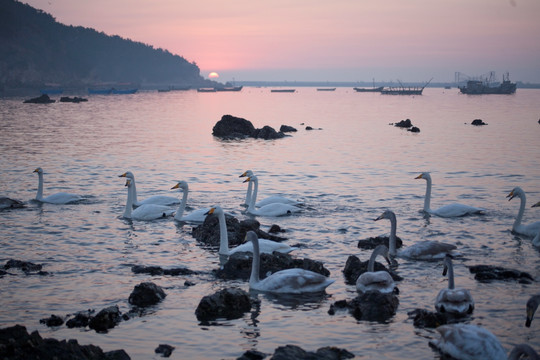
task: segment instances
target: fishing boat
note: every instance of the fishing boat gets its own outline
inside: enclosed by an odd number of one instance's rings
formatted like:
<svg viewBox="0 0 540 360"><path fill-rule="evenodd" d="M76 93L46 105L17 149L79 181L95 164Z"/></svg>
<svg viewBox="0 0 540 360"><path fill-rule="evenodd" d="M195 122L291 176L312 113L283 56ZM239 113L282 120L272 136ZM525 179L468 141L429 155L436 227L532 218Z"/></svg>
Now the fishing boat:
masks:
<svg viewBox="0 0 540 360"><path fill-rule="evenodd" d="M494 72L490 72L489 78L482 80L471 80L467 81L466 86L459 87L460 92L464 94L470 95L485 94L514 94L516 90L516 83L512 83L509 79L509 74L508 72L503 75L503 82L497 85L492 85L495 76Z"/></svg>
<svg viewBox="0 0 540 360"><path fill-rule="evenodd" d="M381 94L390 95L422 95L424 88L430 83L432 79L430 79L427 83L420 87L421 86L411 86L405 87L399 80L400 86L398 87L392 87L384 88L381 90Z"/></svg>
<svg viewBox="0 0 540 360"><path fill-rule="evenodd" d="M220 88L216 88L217 91L241 91L243 87L244 86L225 86L227 87Z"/></svg>
<svg viewBox="0 0 540 360"><path fill-rule="evenodd" d="M334 91L336 90L335 86L334 88L317 88L317 91Z"/></svg>
<svg viewBox="0 0 540 360"><path fill-rule="evenodd" d="M357 92L381 92L383 90L383 86L379 86L381 87L365 88L354 87L353 89Z"/></svg>
<svg viewBox="0 0 540 360"><path fill-rule="evenodd" d="M280 93L293 93L297 90L293 89L271 89L271 92Z"/></svg>
<svg viewBox="0 0 540 360"><path fill-rule="evenodd" d="M214 88L199 88L198 87L197 92L215 92L218 91Z"/></svg>

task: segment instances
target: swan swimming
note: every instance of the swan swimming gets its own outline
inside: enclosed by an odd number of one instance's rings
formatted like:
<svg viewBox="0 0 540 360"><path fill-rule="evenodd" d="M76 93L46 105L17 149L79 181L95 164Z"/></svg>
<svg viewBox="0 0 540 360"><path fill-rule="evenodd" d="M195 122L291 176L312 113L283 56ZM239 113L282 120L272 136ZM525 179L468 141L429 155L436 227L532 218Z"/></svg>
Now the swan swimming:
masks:
<svg viewBox="0 0 540 360"><path fill-rule="evenodd" d="M431 176L429 172L423 172L418 176L414 179L425 179L427 182L423 211L428 214L435 215L442 217L459 217L471 214L480 213L484 212L485 209L475 207L458 203L452 203L441 207L433 211L430 207L431 194L432 182Z"/></svg>
<svg viewBox="0 0 540 360"><path fill-rule="evenodd" d="M249 285L250 289L264 292L296 294L318 292L322 292L331 284L335 281L315 272L299 268L294 268L278 271L261 280L259 279L260 263L260 258L259 239L254 231L247 231L247 240L251 241L253 245L253 257L251 273L249 281Z"/></svg>
<svg viewBox="0 0 540 360"><path fill-rule="evenodd" d="M526 327L530 327L531 324L535 313L537 309L540 304L540 294L539 294L529 297L531 298L527 301L526 308L526 315L527 313L526 320Z"/></svg>
<svg viewBox="0 0 540 360"><path fill-rule="evenodd" d="M515 187L507 196L510 202L514 197L520 197L520 206L518 214L512 227L512 231L516 233L531 237L537 236L540 231L540 220L533 223L526 225L521 224L522 218L524 213L526 202L526 196L524 191L519 187Z"/></svg>
<svg viewBox="0 0 540 360"><path fill-rule="evenodd" d="M219 255L231 255L237 252L249 252L253 253L253 243L249 241L232 249L229 249L228 235L224 211L220 206L213 206L206 214L214 214L218 217L220 233L220 242ZM259 239L259 249L261 253L267 253L271 254L275 251L282 253L288 253L297 249L295 248L283 243L264 239Z"/></svg>
<svg viewBox="0 0 540 360"><path fill-rule="evenodd" d="M196 222L203 223L210 208L204 208L195 210L184 216L183 215L187 204L187 200L189 191L189 187L186 181L181 181L171 188L171 190L176 189L181 189L183 193L183 197L174 217L174 219L178 221L189 222Z"/></svg>
<svg viewBox="0 0 540 360"><path fill-rule="evenodd" d="M360 275L357 280L356 285L357 291L362 292L373 291L377 291L381 293L393 293L395 286L395 284L390 274L386 271L375 271L375 258L380 255L385 258L389 265L391 264L389 257L388 248L384 245L378 245L373 251L368 263L368 270Z"/></svg>
<svg viewBox="0 0 540 360"><path fill-rule="evenodd" d="M430 345L434 347L443 354L448 355L457 360L476 360L480 359L499 360L517 360L521 355L526 354L532 359L538 359L536 352L529 346L525 344L516 345L507 357L506 352L495 335L486 329L476 325L458 323L458 324L445 325L435 328L441 334L439 339L430 341Z"/></svg>
<svg viewBox="0 0 540 360"><path fill-rule="evenodd" d="M251 199L247 211L250 214L260 216L267 216L274 217L286 215L302 211L302 209L292 205L281 203L271 203L263 206L257 209L255 206L258 190L258 180L257 176L253 175L249 177L243 182L254 182L254 187Z"/></svg>
<svg viewBox="0 0 540 360"><path fill-rule="evenodd" d="M135 178L133 172L128 171L118 176L121 177L125 177L131 180L131 190L133 193L133 206L136 207L140 206L144 204L154 204L167 206L179 204L179 198L163 195L154 195L147 198L141 201L138 201L136 187Z"/></svg>
<svg viewBox="0 0 540 360"><path fill-rule="evenodd" d="M272 195L261 200L255 203L255 207L259 208L269 204L275 203L279 203L291 205L302 205L302 203L298 201L282 196L276 195ZM249 205L253 195L252 184L251 180L248 185L248 189L247 189L245 205ZM253 171L248 170L238 177L250 177L254 176Z"/></svg>
<svg viewBox="0 0 540 360"><path fill-rule="evenodd" d="M533 238L532 243L534 246L539 247L540 247L540 231L538 231L537 235ZM540 207L540 202L535 203L537 204L532 205L532 207Z"/></svg>
<svg viewBox="0 0 540 360"><path fill-rule="evenodd" d="M168 216L172 216L175 210L163 205L151 204L144 204L140 206L133 210L133 191L131 191L130 187L133 186L131 182L132 180L128 178L125 185L128 187L128 193L127 200L123 217L129 219L148 221L166 217Z"/></svg>
<svg viewBox="0 0 540 360"><path fill-rule="evenodd" d="M448 288L442 289L439 293L436 299L435 306L436 310L441 313L448 313L456 315L460 315L471 314L474 309L474 301L469 291L461 288L455 288L454 279L454 274L452 261L450 255L445 255L444 262L443 276L448 275Z"/></svg>
<svg viewBox="0 0 540 360"><path fill-rule="evenodd" d="M430 260L443 258L448 253L457 248L455 245L433 241L421 241L405 248L401 248L398 253L396 246L396 237L397 221L394 212L390 210L385 210L379 217L374 220L376 221L386 219L390 220L391 226L389 241L389 253L391 257L399 257L420 260Z"/></svg>
<svg viewBox="0 0 540 360"><path fill-rule="evenodd" d="M61 192L50 195L44 198L43 195L43 171L41 167L37 167L33 172L38 174L39 181L38 188L35 200L45 203L58 204L67 204L77 202L85 199L83 197L76 194Z"/></svg>

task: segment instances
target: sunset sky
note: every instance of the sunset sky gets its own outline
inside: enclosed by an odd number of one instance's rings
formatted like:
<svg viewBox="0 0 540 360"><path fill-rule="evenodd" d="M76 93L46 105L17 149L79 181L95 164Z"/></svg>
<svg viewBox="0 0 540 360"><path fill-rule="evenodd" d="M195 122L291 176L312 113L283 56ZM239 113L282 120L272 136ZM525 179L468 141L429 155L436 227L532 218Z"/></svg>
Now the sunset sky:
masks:
<svg viewBox="0 0 540 360"><path fill-rule="evenodd" d="M453 81L456 71L475 77L495 70L500 81L503 72L510 72L511 80L540 83L540 0L275 0L263 2L248 0L202 0L198 1L166 0L25 0L30 5L49 13L63 24L93 28L109 35L117 35L167 50L197 64L205 78L213 71L219 74L219 81L237 80L296 81L427 81L433 77L435 82Z"/></svg>

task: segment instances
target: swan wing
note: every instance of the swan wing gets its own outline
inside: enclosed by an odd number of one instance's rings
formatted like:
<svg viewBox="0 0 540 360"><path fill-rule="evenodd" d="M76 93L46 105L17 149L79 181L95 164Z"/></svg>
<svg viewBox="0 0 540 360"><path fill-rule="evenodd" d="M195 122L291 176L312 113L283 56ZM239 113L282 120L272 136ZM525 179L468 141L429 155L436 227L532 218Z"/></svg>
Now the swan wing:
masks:
<svg viewBox="0 0 540 360"><path fill-rule="evenodd" d="M249 286L256 290L277 293L298 293L321 292L335 281L323 275L305 269L293 268L279 271L256 283Z"/></svg>
<svg viewBox="0 0 540 360"><path fill-rule="evenodd" d="M257 202L255 205L257 206L255 207L262 207L269 204L275 203L279 203L293 205L298 205L302 204L302 203L292 199L287 198L282 196L274 195L275 196L270 196Z"/></svg>
<svg viewBox="0 0 540 360"><path fill-rule="evenodd" d="M38 200L45 203L58 204L65 204L74 203L85 199L81 196L76 194L67 193L63 192L59 192Z"/></svg>
<svg viewBox="0 0 540 360"><path fill-rule="evenodd" d="M174 197L162 195L155 195L147 198L141 201L139 201L134 205L139 206L147 204L152 204L165 206L169 206L174 205L180 203L180 199Z"/></svg>
<svg viewBox="0 0 540 360"><path fill-rule="evenodd" d="M266 205L255 210L248 210L249 213L253 215L274 217L282 216L302 211L302 209L295 206L286 204L278 203L272 203L267 205Z"/></svg>
<svg viewBox="0 0 540 360"><path fill-rule="evenodd" d="M153 204L148 204L137 207L131 214L132 219L139 220L147 221L154 220L166 217L173 215L175 210L165 206Z"/></svg>
<svg viewBox="0 0 540 360"><path fill-rule="evenodd" d="M181 218L181 221L190 222L203 223L207 215L206 215L211 208L201 208L203 209L198 209L193 211L186 215Z"/></svg>
<svg viewBox="0 0 540 360"><path fill-rule="evenodd" d="M452 250L457 249L455 245L433 241L422 241L406 248L400 251L399 254L401 257L420 260L428 260L439 259L444 258L446 254L451 252Z"/></svg>
<svg viewBox="0 0 540 360"><path fill-rule="evenodd" d="M459 217L468 215L473 214L481 213L485 211L485 209L475 207L463 204L457 203L452 203L431 211L432 214L442 217Z"/></svg>
<svg viewBox="0 0 540 360"><path fill-rule="evenodd" d="M540 221L538 221L533 223L525 225L522 224L517 227L514 231L521 234L532 237L535 237L540 231Z"/></svg>
<svg viewBox="0 0 540 360"><path fill-rule="evenodd" d="M275 251L282 253L288 253L297 249L289 246L289 245L270 240L264 239L259 239L259 245L260 253L266 253L271 254ZM240 245L229 251L230 255L237 252L249 252L253 253L253 245L250 241Z"/></svg>

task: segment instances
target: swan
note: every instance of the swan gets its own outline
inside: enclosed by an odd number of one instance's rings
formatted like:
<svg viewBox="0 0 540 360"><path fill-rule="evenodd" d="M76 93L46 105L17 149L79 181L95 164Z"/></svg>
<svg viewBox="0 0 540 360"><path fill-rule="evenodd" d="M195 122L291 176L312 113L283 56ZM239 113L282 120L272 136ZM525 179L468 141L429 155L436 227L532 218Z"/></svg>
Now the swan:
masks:
<svg viewBox="0 0 540 360"><path fill-rule="evenodd" d="M41 167L37 167L33 172L38 174L39 181L38 188L35 200L45 203L58 204L65 204L72 203L84 200L84 197L80 196L80 195L63 192L56 193L48 196L44 198L43 195L43 171Z"/></svg>
<svg viewBox="0 0 540 360"><path fill-rule="evenodd" d="M208 212L211 208L204 208L195 210L188 214L183 216L186 206L189 189L188 185L186 181L181 181L171 188L171 190L176 189L181 189L183 193L183 197L174 217L174 219L178 221L189 222L198 222L202 223L205 219Z"/></svg>
<svg viewBox="0 0 540 360"><path fill-rule="evenodd" d="M530 327L532 321L535 313L540 303L540 294L539 294L529 297L531 298L527 301L526 308L527 317L526 318L526 327Z"/></svg>
<svg viewBox="0 0 540 360"><path fill-rule="evenodd" d="M427 182L423 211L427 213L432 215L436 215L442 217L458 217L477 213L481 213L485 211L485 209L475 207L458 203L452 203L441 207L433 211L430 207L432 180L429 172L423 172L418 176L414 179L425 179Z"/></svg>
<svg viewBox="0 0 540 360"><path fill-rule="evenodd" d="M520 197L520 206L518 214L512 227L513 232L531 237L537 236L540 231L540 221L539 221L526 225L521 224L522 219L525 208L526 202L526 196L524 191L519 187L515 187L507 196L510 202L514 197Z"/></svg>
<svg viewBox="0 0 540 360"><path fill-rule="evenodd" d="M420 260L430 260L443 258L448 253L457 248L455 245L433 241L422 241L406 248L401 248L398 253L396 246L396 235L397 221L394 212L390 210L385 210L379 217L374 220L376 221L386 219L390 220L391 226L391 230L389 240L389 253L391 257L399 257Z"/></svg>
<svg viewBox="0 0 540 360"><path fill-rule="evenodd" d="M302 205L302 202L297 201L283 196L276 195L272 195L261 200L255 203L255 207L261 207L270 204L275 203L279 203L297 206L298 205ZM250 200L253 195L252 182L249 183L246 195L246 205L249 206ZM250 170L245 171L240 177L251 177L255 174Z"/></svg>
<svg viewBox="0 0 540 360"><path fill-rule="evenodd" d="M249 230L246 235L248 240L252 242L253 246L253 257L251 273L249 281L249 285L250 289L264 292L298 294L305 293L322 292L331 284L335 281L323 275L307 270L299 268L294 268L278 271L261 280L259 279L260 261L260 257L259 240L255 232Z"/></svg>
<svg viewBox="0 0 540 360"><path fill-rule="evenodd" d="M0 210L17 208L21 208L25 206L23 202L19 200L9 198L9 197L0 196Z"/></svg>
<svg viewBox="0 0 540 360"><path fill-rule="evenodd" d="M249 182L245 200L244 204L245 206L249 206L252 194L253 183L251 182ZM250 177L254 175L255 174L251 171L253 170L247 170L238 177Z"/></svg>
<svg viewBox="0 0 540 360"><path fill-rule="evenodd" d="M140 206L133 210L133 192L131 188L133 185L131 179L127 178L125 186L129 187L128 188L128 193L127 200L123 217L128 219L141 220L145 221L158 219L173 215L175 210L163 205L151 204L144 204Z"/></svg>
<svg viewBox="0 0 540 360"><path fill-rule="evenodd" d="M125 177L131 180L131 187L133 194L133 206L136 207L140 206L144 204L154 204L167 206L171 205L175 205L179 203L179 199L175 197L168 196L162 195L154 195L141 201L138 201L136 187L135 178L133 172L128 171L118 176L121 177Z"/></svg>
<svg viewBox="0 0 540 360"><path fill-rule="evenodd" d="M476 325L458 323L449 325L440 326L436 329L441 335L439 339L430 341L430 344L443 354L451 356L452 359L465 360L487 359L494 360L517 360L522 354L526 354L532 359L538 359L536 352L529 346L525 344L516 345L507 357L506 352L495 335L486 329Z"/></svg>
<svg viewBox="0 0 540 360"><path fill-rule="evenodd" d="M537 235L533 238L532 243L534 246L539 247L540 247L540 231L538 231ZM540 207L540 202L535 203L537 204L532 205L532 207Z"/></svg>
<svg viewBox="0 0 540 360"><path fill-rule="evenodd" d="M448 273L448 288L442 289L439 293L436 299L435 306L436 310L441 313L450 313L456 315L463 315L472 313L474 308L474 301L469 291L461 288L455 288L454 281L454 276L452 260L450 255L445 255L444 262L443 277Z"/></svg>
<svg viewBox="0 0 540 360"><path fill-rule="evenodd" d="M253 243L249 241L232 249L229 249L228 235L224 211L220 206L213 206L206 214L213 214L217 215L219 224L220 234L220 243L219 254L224 255L231 255L238 252L249 252L253 253ZM261 253L267 253L271 254L275 251L282 253L288 253L297 249L286 244L264 239L259 239L259 249Z"/></svg>
<svg viewBox="0 0 540 360"><path fill-rule="evenodd" d="M384 245L378 245L373 251L368 263L368 271L361 274L358 278L356 284L357 291L362 292L366 292L372 290L387 294L388 293L393 293L395 286L395 284L390 274L386 271L379 271L375 272L374 266L376 257L380 255L384 257L390 266L391 262L388 256L388 248Z"/></svg>
<svg viewBox="0 0 540 360"><path fill-rule="evenodd" d="M265 205L257 209L255 206L258 190L258 180L257 176L253 175L249 177L243 182L254 182L254 187L251 199L247 211L250 214L260 216L269 216L273 217L287 215L293 213L300 212L302 209L292 205L281 203L273 203Z"/></svg>

